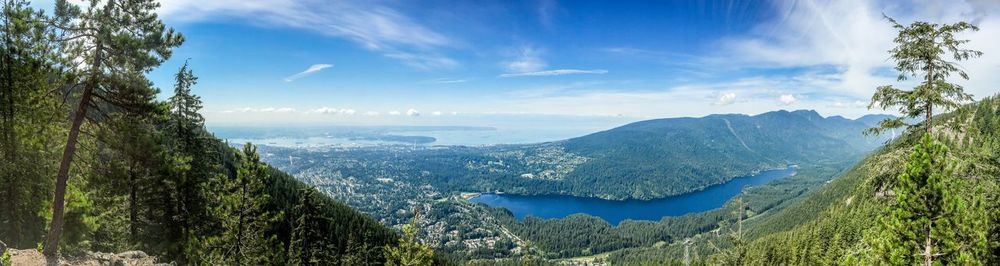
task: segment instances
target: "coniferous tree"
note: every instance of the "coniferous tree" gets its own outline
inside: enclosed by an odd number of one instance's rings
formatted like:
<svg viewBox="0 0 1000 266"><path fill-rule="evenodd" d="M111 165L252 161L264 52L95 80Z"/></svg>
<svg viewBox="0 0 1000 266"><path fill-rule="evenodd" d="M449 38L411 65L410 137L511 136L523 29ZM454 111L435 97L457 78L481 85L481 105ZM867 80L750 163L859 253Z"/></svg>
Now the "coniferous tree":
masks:
<svg viewBox="0 0 1000 266"><path fill-rule="evenodd" d="M887 18L899 32L894 41L898 46L889 51L892 59L896 62L895 69L900 72L897 80L903 81L909 76L923 78L922 83L910 91L901 90L889 85L878 87L876 92L872 97L869 109L878 107L884 110L896 107L904 117L887 119L880 122L879 126L866 131L866 134L879 134L885 130L905 126L903 119L924 116L924 124L928 133L933 130L933 110L935 106L951 109L957 107L961 102L972 100L972 96L964 92L961 86L945 81L950 75L957 74L964 79L968 79L968 74L956 64L943 58L950 54L956 62L981 56L983 52L961 48L968 40L956 39L954 35L968 30L977 31L978 27L965 22L941 25L919 21L905 26L886 16Z"/></svg>
<svg viewBox="0 0 1000 266"><path fill-rule="evenodd" d="M981 192L970 195L962 194L963 184L953 173L954 162L948 156L948 148L928 135L924 136L909 157L905 171L897 177L893 191L895 195L895 202L890 206L888 214L882 217L878 232L883 232L872 244L876 261L897 265L911 265L915 264L928 265L952 263L966 265L983 263L988 253L987 240L987 222Z"/></svg>
<svg viewBox="0 0 1000 266"><path fill-rule="evenodd" d="M0 235L13 247L27 248L35 246L37 240L44 232L45 219L40 210L45 208L47 196L52 189L51 178L44 178L53 172L58 155L51 151L57 147L56 135L62 130L58 119L63 118L62 107L51 91L58 91L64 77L62 72L53 66L52 30L43 23L47 18L44 14L29 7L27 1L17 0L4 0L0 16L0 130L0 185Z"/></svg>
<svg viewBox="0 0 1000 266"><path fill-rule="evenodd" d="M170 57L172 48L181 44L183 38L171 29L167 29L154 13L159 4L151 0L124 1L120 0L108 0L103 3L94 0L85 11L62 0L56 2L55 18L50 24L62 31L58 40L64 53L66 68L79 72L74 74L77 78L71 83L70 88L80 89L79 101L73 114L67 139L56 179L50 228L45 243L43 253L48 256L56 255L63 224L66 188L70 169L79 140L81 128L85 122L97 122L104 118L103 114L121 109L138 109L149 108L155 94L144 74Z"/></svg>
<svg viewBox="0 0 1000 266"><path fill-rule="evenodd" d="M266 166L261 162L255 146L247 142L239 157L241 162L236 179L226 182L226 187L221 198L221 213L217 216L222 219L222 226L223 232L221 236L209 240L209 245L218 250L212 260L237 265L263 265L277 263L276 259L284 252L278 244L277 236L269 233L274 225L282 218L283 214L270 212L264 208L269 199L266 192L265 181L267 177Z"/></svg>
<svg viewBox="0 0 1000 266"><path fill-rule="evenodd" d="M731 247L724 249L710 242L718 254L713 257L715 264L722 265L744 265L748 250L747 243L743 229L743 222L746 211L746 206L742 198L738 198L734 200L734 205L739 206L733 212L737 217L736 224L728 227L736 226L735 229L729 227L729 233L723 236L728 242ZM720 225L716 234L723 229L724 225Z"/></svg>
<svg viewBox="0 0 1000 266"><path fill-rule="evenodd" d="M332 253L336 250L328 245L331 245L323 233L325 225L329 222L322 216L317 202L314 188L301 189L300 201L295 208L294 228L292 233L288 257L289 259L289 265L329 265L336 264L336 256Z"/></svg>
<svg viewBox="0 0 1000 266"><path fill-rule="evenodd" d="M348 239L346 251L340 258L340 265L345 266L373 266L382 265L378 262L382 260L380 256L381 247L374 246L369 243L370 237L366 234L365 238L360 238L355 235L351 235Z"/></svg>
<svg viewBox="0 0 1000 266"><path fill-rule="evenodd" d="M419 242L416 236L417 221L420 215L416 215L410 223L403 226L403 235L397 246L388 246L384 247L387 266L421 266L432 265L433 261L433 250L428 246Z"/></svg>
<svg viewBox="0 0 1000 266"><path fill-rule="evenodd" d="M185 243L187 249L201 249L201 239L207 238L203 235L217 230L223 220L210 214L209 206L228 191L212 191L213 188L224 187L224 177L219 175L222 162L220 155L229 151L213 149L207 140L208 136L204 128L204 119L199 112L203 106L199 96L192 94L192 87L197 84L197 78L186 61L175 75L174 95L169 98L168 107L170 115L164 130L169 137L169 142L174 151L172 155L178 163L166 177L169 184L163 188L171 191L161 192L172 196L161 199L169 202L165 205L174 205L179 213L166 218L167 235L171 236L175 243ZM231 177L238 179L238 173L232 172Z"/></svg>

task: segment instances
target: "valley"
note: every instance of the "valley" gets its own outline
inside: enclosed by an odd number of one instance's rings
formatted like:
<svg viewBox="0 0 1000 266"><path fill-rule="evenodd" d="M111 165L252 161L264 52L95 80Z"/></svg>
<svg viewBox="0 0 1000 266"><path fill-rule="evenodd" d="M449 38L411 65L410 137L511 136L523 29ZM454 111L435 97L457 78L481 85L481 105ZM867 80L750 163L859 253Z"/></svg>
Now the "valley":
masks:
<svg viewBox="0 0 1000 266"><path fill-rule="evenodd" d="M2 0L0 7L0 266L185 265L397 266L814 265L1000 265L1000 97L993 38L1000 35L1000 1L746 1L316 1Z"/></svg>
<svg viewBox="0 0 1000 266"><path fill-rule="evenodd" d="M436 249L470 259L499 259L521 254L529 241L547 258L555 259L589 255L623 249L659 245L713 230L733 205L733 197L740 197L755 214L770 214L823 185L887 138L866 138L859 133L868 124L836 117L824 118L810 111L777 111L754 116L710 117L644 121L577 138L544 143L480 146L379 145L364 147L319 146L307 148L260 146L263 160L334 198L370 215L384 224L395 227L406 224L419 215L421 237ZM610 147L628 148L632 141L641 141L657 151L643 150L646 155L613 167L617 172L584 172L606 167ZM509 197L513 199L534 198L556 204L551 210L537 209L529 216L523 209L483 204L485 198L468 197L467 192L482 193L479 197ZM679 157L719 156L735 152L748 157L725 156L710 163L667 159ZM619 214L601 215L598 209L589 215L568 205L608 210L615 209ZM707 144L704 149L684 149L681 140ZM789 131L790 126L803 133L790 135L771 135L779 131ZM788 151L763 147L787 142ZM611 187L581 186L583 182L605 184ZM658 171L638 175L646 167L655 167ZM733 137L733 132L742 132L742 138ZM568 232L575 232L573 239L566 239ZM820 154L838 154L842 156L826 157ZM539 234L551 230L562 233ZM645 183L655 178L661 182Z"/></svg>

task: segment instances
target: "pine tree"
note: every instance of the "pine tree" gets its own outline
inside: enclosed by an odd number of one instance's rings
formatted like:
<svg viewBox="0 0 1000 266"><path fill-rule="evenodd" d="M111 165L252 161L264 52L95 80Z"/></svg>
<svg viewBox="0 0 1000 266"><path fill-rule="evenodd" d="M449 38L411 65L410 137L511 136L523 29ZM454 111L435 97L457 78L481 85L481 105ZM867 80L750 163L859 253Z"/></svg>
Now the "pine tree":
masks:
<svg viewBox="0 0 1000 266"><path fill-rule="evenodd" d="M956 63L945 60L943 56L950 54L956 62L981 56L983 52L961 48L968 40L956 39L954 35L968 30L977 31L978 27L965 22L941 25L924 22L915 22L907 26L903 26L893 19L885 16L899 32L894 41L898 46L888 52L896 63L895 69L900 72L897 80L903 81L909 76L922 78L924 82L910 91L901 90L889 85L878 87L868 108L878 107L884 110L897 107L904 117L915 117L924 116L924 123L927 132L931 132L933 128L932 120L934 107L955 108L962 102L972 100L972 96L964 92L961 86L945 81L952 73L957 74L964 79L968 79L968 75ZM882 120L878 127L867 130L865 134L879 134L886 130L904 126L903 117Z"/></svg>
<svg viewBox="0 0 1000 266"><path fill-rule="evenodd" d="M416 236L417 221L420 215L416 215L410 223L403 226L403 235L397 246L388 246L384 247L387 266L419 266L432 265L433 259L433 250L428 246L419 242Z"/></svg>
<svg viewBox="0 0 1000 266"><path fill-rule="evenodd" d="M988 253L986 233L987 223L981 192L970 195L962 194L963 182L956 177L953 172L954 163L948 156L948 147L934 140L928 134L924 136L909 157L905 171L897 177L893 190L896 200L889 208L888 214L881 218L880 227L876 232L883 232L872 244L877 261L895 265L933 265L939 263L969 265L982 264Z"/></svg>
<svg viewBox="0 0 1000 266"><path fill-rule="evenodd" d="M56 135L60 133L61 123L53 123L65 116L57 100L50 91L58 91L64 77L62 72L53 67L51 40L52 30L43 23L47 18L44 14L29 7L27 1L17 0L4 0L0 20L0 185L0 233L12 247L33 247L44 233L45 219L41 212L46 206L47 196L52 190L51 174L58 155L52 151L57 145Z"/></svg>
<svg viewBox="0 0 1000 266"><path fill-rule="evenodd" d="M69 172L79 139L81 128L85 122L95 123L103 119L102 115L117 110L150 108L155 92L144 74L170 57L172 48L181 44L183 38L171 29L167 29L154 13L159 4L151 0L106 0L101 7L98 1L91 2L85 11L62 0L56 2L55 17L51 24L62 31L58 40L65 57L66 69L79 71L70 86L81 90L77 107L73 114L70 129L57 175L53 202L51 226L45 242L43 253L48 256L56 256L63 225L66 189Z"/></svg>

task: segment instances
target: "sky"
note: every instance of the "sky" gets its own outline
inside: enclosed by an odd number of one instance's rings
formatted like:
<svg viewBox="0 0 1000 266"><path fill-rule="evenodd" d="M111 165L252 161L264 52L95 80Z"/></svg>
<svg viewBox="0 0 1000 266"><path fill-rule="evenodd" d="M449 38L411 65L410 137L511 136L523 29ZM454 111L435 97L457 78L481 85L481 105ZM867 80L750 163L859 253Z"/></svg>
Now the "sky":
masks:
<svg viewBox="0 0 1000 266"><path fill-rule="evenodd" d="M883 13L907 24L916 20L938 23L965 21L978 25L982 30L959 36L971 40L967 47L985 52L981 58L959 63L972 76L970 80L951 79L979 98L1000 92L1000 48L1000 4L996 1L856 1L747 1L449 1L189 0L163 0L157 12L167 25L183 33L186 40L169 61L149 74L165 100L173 90L173 75L187 59L199 80L193 91L203 99L208 125L459 125L488 125L494 122L548 125L562 121L613 124L662 117L702 116L715 113L755 114L781 109L813 109L825 116L839 115L854 118L867 114L892 112L865 108L876 86L894 84L908 89L914 81L898 81L887 54L895 34ZM51 10L51 1L35 1L34 5Z"/></svg>

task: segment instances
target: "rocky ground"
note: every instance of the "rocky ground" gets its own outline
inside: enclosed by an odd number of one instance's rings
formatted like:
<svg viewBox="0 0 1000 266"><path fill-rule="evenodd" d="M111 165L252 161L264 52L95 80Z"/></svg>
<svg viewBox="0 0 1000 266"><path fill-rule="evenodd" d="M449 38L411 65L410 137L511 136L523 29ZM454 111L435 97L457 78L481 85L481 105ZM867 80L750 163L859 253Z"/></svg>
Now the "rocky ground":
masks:
<svg viewBox="0 0 1000 266"><path fill-rule="evenodd" d="M84 256L76 258L60 258L56 261L47 259L41 253L36 250L31 249L21 250L11 249L10 252L12 256L11 265L24 266L121 266L139 266L168 265L155 263L155 257L149 256L141 251L129 251L116 254L110 253L90 253Z"/></svg>

